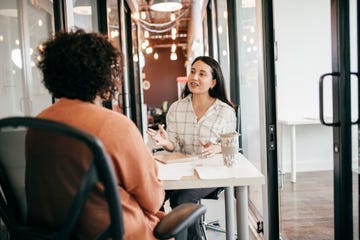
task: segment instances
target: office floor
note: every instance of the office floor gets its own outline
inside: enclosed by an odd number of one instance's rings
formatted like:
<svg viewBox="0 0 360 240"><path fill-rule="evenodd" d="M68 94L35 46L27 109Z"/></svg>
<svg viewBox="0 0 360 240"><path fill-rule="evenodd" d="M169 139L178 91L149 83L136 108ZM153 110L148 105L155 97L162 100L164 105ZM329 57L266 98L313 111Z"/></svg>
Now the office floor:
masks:
<svg viewBox="0 0 360 240"><path fill-rule="evenodd" d="M286 174L284 188L281 193L281 227L280 231L282 240L323 240L334 239L333 212L333 178L332 171L323 171L319 172L301 172L297 174L297 180L296 184L290 183L290 174ZM225 227L225 217L224 212L220 210L225 208L223 199L218 200L202 200L202 202L207 208L206 217L206 221L211 221L215 219L220 220L220 225ZM211 230L207 230L207 234L208 240L225 240L225 234L217 232ZM358 182L356 173L353 180L354 186L353 194L354 198L354 202L358 203L358 195L357 186ZM354 219L354 239L358 239L358 232L359 228L357 216ZM257 239L252 235L250 230L250 240ZM358 206L354 206L354 212L358 213Z"/></svg>
<svg viewBox="0 0 360 240"><path fill-rule="evenodd" d="M216 220L220 221L219 222L220 226L225 228L225 217L224 194L221 194L219 199L217 200L201 200L202 204L206 206L207 210L206 214L205 215L205 221L210 222ZM206 236L207 234L207 240L225 240L226 238L226 234L222 232L215 231L210 229L207 229ZM248 240L256 240L256 238L252 235L250 230L249 229L250 239Z"/></svg>
<svg viewBox="0 0 360 240"><path fill-rule="evenodd" d="M317 172L303 172L298 174L296 184L290 183L290 174L286 174L284 189L281 194L282 226L282 240L303 240L310 239L321 240L334 239L334 225L333 220L334 216L333 207L333 171L319 171ZM353 177L353 204L354 218L354 239L359 239L358 210L358 176L354 172Z"/></svg>

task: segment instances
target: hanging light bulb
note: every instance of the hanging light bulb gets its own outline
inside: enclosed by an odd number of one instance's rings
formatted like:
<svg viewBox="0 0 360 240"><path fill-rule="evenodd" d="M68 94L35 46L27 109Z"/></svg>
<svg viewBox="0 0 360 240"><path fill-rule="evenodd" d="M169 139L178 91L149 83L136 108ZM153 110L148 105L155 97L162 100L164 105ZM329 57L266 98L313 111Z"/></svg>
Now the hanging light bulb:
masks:
<svg viewBox="0 0 360 240"><path fill-rule="evenodd" d="M146 12L144 11L142 11L140 15L141 17L141 19L145 20L146 18Z"/></svg>
<svg viewBox="0 0 360 240"><path fill-rule="evenodd" d="M170 56L170 60L174 61L177 60L177 54L174 52L172 52Z"/></svg>
<svg viewBox="0 0 360 240"><path fill-rule="evenodd" d="M175 52L176 50L176 44L174 42L171 47L171 52Z"/></svg>
<svg viewBox="0 0 360 240"><path fill-rule="evenodd" d="M172 28L171 31L172 39L175 40L176 39L176 35L177 31L176 28Z"/></svg>
<svg viewBox="0 0 360 240"><path fill-rule="evenodd" d="M174 13L171 13L170 18L171 21L175 21L176 17Z"/></svg>
<svg viewBox="0 0 360 240"><path fill-rule="evenodd" d="M146 30L145 29L144 36L145 38L149 38L149 32Z"/></svg>
<svg viewBox="0 0 360 240"><path fill-rule="evenodd" d="M153 51L152 47L147 47L149 48L145 48L147 49L145 50L147 54L149 54L153 52Z"/></svg>
<svg viewBox="0 0 360 240"><path fill-rule="evenodd" d="M157 60L159 57L157 52L155 52L153 56L155 57L153 58Z"/></svg>

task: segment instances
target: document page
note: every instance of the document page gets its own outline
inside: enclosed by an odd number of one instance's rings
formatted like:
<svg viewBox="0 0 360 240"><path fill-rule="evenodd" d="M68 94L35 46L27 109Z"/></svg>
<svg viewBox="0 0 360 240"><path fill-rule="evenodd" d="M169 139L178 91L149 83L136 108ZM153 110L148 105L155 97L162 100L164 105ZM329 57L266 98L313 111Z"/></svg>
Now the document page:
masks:
<svg viewBox="0 0 360 240"><path fill-rule="evenodd" d="M158 176L160 180L178 180L185 176L193 176L194 174L194 164L191 162L186 162L184 163L179 163L163 164L159 164L158 172Z"/></svg>
<svg viewBox="0 0 360 240"><path fill-rule="evenodd" d="M198 156L186 155L179 152L171 152L173 153L168 153L158 154L154 156L156 160L166 164L169 163L175 163L186 162L190 162L198 159Z"/></svg>

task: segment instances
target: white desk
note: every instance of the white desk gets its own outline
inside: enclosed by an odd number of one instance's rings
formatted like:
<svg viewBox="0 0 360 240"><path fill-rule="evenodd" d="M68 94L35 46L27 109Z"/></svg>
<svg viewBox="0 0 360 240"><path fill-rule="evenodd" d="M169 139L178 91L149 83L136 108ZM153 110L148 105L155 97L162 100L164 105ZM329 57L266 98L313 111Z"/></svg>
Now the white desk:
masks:
<svg viewBox="0 0 360 240"><path fill-rule="evenodd" d="M291 182L295 183L296 181L296 127L298 126L305 125L309 125L320 124L320 120L313 118L305 118L301 119L294 120L290 119L280 119L278 120L279 126L279 146L278 144L280 154L279 154L281 166L281 170L283 174L284 173L283 156L283 131L286 126L290 127L291 132L290 133L290 142L291 142L290 146L291 174Z"/></svg>
<svg viewBox="0 0 360 240"><path fill-rule="evenodd" d="M189 164L195 169L197 167L206 167L219 170L212 172L213 176L205 180L200 178L198 172L193 170L192 176L186 176L182 177L178 180L169 180L163 179L164 187L166 190L199 188L220 187L225 187L226 229L226 239L229 240L235 239L235 211L233 201L234 197L234 187L235 189L236 210L237 224L237 231L238 235L237 239L242 240L249 240L248 217L248 186L253 185L264 184L265 180L264 175L255 168L253 164L248 161L243 155L239 153L240 162L236 167L232 168L232 173L223 168L222 154L218 154L211 158L205 159L200 159ZM173 171L176 164L159 164L159 173L162 171ZM223 175L228 173L228 176ZM216 172L219 174L214 174Z"/></svg>

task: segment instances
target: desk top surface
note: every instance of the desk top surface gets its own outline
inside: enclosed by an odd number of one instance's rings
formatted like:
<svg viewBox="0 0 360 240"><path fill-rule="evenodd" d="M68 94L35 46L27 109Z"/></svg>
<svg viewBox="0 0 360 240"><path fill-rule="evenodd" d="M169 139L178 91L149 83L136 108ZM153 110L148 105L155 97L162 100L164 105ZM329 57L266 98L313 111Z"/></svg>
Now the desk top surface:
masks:
<svg viewBox="0 0 360 240"><path fill-rule="evenodd" d="M305 118L297 119L278 119L278 121L280 124L289 125L301 125L316 124L320 124L320 120L317 118L307 117L303 117Z"/></svg>
<svg viewBox="0 0 360 240"><path fill-rule="evenodd" d="M239 152L238 157L239 163L236 165L230 168L223 165L222 155L218 154L211 158L199 159L191 162L166 164L159 163L159 178L163 180L165 190L166 189L181 189L217 187L223 187L240 186L264 184L265 178L263 174L248 160L241 154Z"/></svg>

